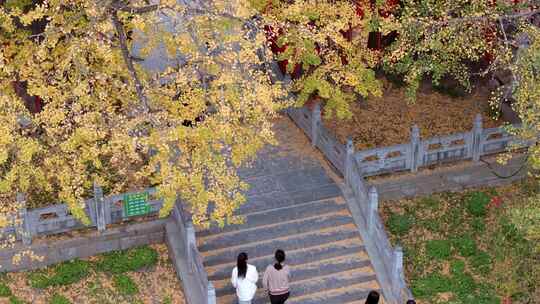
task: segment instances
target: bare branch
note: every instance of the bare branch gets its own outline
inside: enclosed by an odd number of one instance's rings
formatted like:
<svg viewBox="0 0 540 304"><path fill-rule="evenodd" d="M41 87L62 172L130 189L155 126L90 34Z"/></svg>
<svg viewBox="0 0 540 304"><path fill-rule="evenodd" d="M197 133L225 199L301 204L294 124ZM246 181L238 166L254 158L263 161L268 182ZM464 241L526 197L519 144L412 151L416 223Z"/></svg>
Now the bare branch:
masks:
<svg viewBox="0 0 540 304"><path fill-rule="evenodd" d="M472 16L460 18L452 18L445 20L433 22L424 22L420 20L414 22L418 24L423 24L429 26L429 27L446 26L462 23L481 21L486 21L490 20L495 21L509 20L522 18L526 18L534 15L540 13L540 9L537 9L529 11L512 14L494 16L490 15L478 16Z"/></svg>
<svg viewBox="0 0 540 304"><path fill-rule="evenodd" d="M119 18L116 10L112 12L112 21L119 38L120 47L125 62L130 75L135 84L137 95L143 106L145 112L149 112L149 107L147 98L144 93L142 84L140 80L134 67L132 56L130 55L127 44L127 40L123 25Z"/></svg>
<svg viewBox="0 0 540 304"><path fill-rule="evenodd" d="M157 10L159 6L158 4L153 4L155 5L150 5L142 7L135 7L127 6L123 6L116 8L120 11L127 12L134 14L142 14L150 12Z"/></svg>

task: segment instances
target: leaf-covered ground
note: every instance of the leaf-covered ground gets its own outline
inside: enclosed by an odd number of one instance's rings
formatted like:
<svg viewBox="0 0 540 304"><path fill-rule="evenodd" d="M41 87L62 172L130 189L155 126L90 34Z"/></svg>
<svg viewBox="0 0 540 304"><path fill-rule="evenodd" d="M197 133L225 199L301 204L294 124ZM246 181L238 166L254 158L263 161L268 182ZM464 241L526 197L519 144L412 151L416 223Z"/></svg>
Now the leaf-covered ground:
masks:
<svg viewBox="0 0 540 304"><path fill-rule="evenodd" d="M488 102L489 95L483 93L478 90L464 97L451 97L452 92L441 93L428 89L420 90L415 104L408 104L405 95L405 89L382 78L384 88L382 97L369 97L366 101L352 104L351 109L353 116L352 120L341 121L334 118L323 117L323 124L344 144L350 135L357 149L367 149L405 143L410 142L410 131L413 124L417 124L422 138L468 131L472 128L474 117L478 114L482 114L484 128L499 126L503 121L496 121L491 118L490 109Z"/></svg>
<svg viewBox="0 0 540 304"><path fill-rule="evenodd" d="M135 303L143 303L184 304L184 300L181 284L169 259L166 244L147 246L96 256L83 260L76 260L69 262L55 265L39 271L0 274L0 303L22 303L79 304L94 303L98 304Z"/></svg>
<svg viewBox="0 0 540 304"><path fill-rule="evenodd" d="M540 291L537 287L540 280L540 253L534 243L512 221L511 213L513 209L525 207L532 202L527 198L539 190L534 183L529 181L508 186L456 193L445 193L417 199L381 202L381 209L385 223L393 244L400 244L404 249L404 257L405 275L414 295L420 303L488 304L507 303L540 303Z"/></svg>

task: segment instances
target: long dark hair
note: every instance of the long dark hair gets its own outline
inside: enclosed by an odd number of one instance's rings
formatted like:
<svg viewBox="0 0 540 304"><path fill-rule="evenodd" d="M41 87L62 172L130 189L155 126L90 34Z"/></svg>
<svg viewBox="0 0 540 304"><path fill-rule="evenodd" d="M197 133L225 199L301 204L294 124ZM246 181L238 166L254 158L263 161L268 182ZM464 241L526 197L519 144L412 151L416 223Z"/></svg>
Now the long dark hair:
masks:
<svg viewBox="0 0 540 304"><path fill-rule="evenodd" d="M274 268L279 271L280 270L283 268L282 263L284 262L285 258L285 253L283 250L279 249L275 252L275 258L277 262L277 263L274 264Z"/></svg>
<svg viewBox="0 0 540 304"><path fill-rule="evenodd" d="M246 253L244 252L243 252L238 255L237 261L238 277L240 277L245 278L247 270L247 263L248 257Z"/></svg>
<svg viewBox="0 0 540 304"><path fill-rule="evenodd" d="M379 303L380 294L376 291L372 290L374 291L370 291L366 300L365 304L375 304Z"/></svg>

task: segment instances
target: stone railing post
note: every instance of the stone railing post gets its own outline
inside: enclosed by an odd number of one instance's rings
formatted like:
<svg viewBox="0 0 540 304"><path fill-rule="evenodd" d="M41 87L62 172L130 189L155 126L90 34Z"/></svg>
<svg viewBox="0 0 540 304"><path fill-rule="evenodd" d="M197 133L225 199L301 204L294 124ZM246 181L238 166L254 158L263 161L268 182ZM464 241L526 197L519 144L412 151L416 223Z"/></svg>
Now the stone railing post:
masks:
<svg viewBox="0 0 540 304"><path fill-rule="evenodd" d="M417 125L413 125L411 129L411 146L409 158L412 173L413 172L417 172L419 165L420 159L423 157L420 155L420 133L419 129Z"/></svg>
<svg viewBox="0 0 540 304"><path fill-rule="evenodd" d="M193 254L192 246L196 246L196 240L195 231L193 225L191 221L186 222L186 245L187 243L186 251L186 255L188 262L190 266L189 269L189 273L194 273L196 269L196 263L195 258Z"/></svg>
<svg viewBox="0 0 540 304"><path fill-rule="evenodd" d="M95 208L94 213L96 217L96 224L97 228L100 233L106 230L107 221L105 212L106 212L105 204L103 196L103 191L101 187L96 183L98 182L94 182L93 188L94 194L94 202L92 207Z"/></svg>
<svg viewBox="0 0 540 304"><path fill-rule="evenodd" d="M374 231L375 221L375 217L378 211L378 195L377 190L375 186L371 186L369 190L368 197L368 206L367 219L368 231L370 234Z"/></svg>
<svg viewBox="0 0 540 304"><path fill-rule="evenodd" d="M403 252L402 247L398 246L394 249L393 255L392 272L391 276L392 276L391 280L393 287L394 293L399 300L402 296L401 294L403 286L402 287L403 260Z"/></svg>
<svg viewBox="0 0 540 304"><path fill-rule="evenodd" d="M479 161L482 152L481 148L482 134L483 130L482 123L482 117L479 113L475 117L472 132L472 147L470 147L472 152L472 157L473 161Z"/></svg>
<svg viewBox="0 0 540 304"><path fill-rule="evenodd" d="M22 241L24 245L31 245L32 241L32 229L26 206L26 200L24 194L20 193L17 193L16 198L17 202L19 205L19 215L21 223L21 227L20 232Z"/></svg>
<svg viewBox="0 0 540 304"><path fill-rule="evenodd" d="M211 281L210 283L209 281L207 290L208 294L208 304L216 304L217 302L216 295L216 291L214 286Z"/></svg>
<svg viewBox="0 0 540 304"><path fill-rule="evenodd" d="M315 103L312 113L311 128L311 133L312 145L314 148L317 144L318 137L319 133L319 129L321 124L321 112L320 105L319 103Z"/></svg>
<svg viewBox="0 0 540 304"><path fill-rule="evenodd" d="M352 186L351 183L351 173L354 167L353 168L354 156L354 148L352 138L349 137L347 140L346 147L345 171L345 182L348 186Z"/></svg>

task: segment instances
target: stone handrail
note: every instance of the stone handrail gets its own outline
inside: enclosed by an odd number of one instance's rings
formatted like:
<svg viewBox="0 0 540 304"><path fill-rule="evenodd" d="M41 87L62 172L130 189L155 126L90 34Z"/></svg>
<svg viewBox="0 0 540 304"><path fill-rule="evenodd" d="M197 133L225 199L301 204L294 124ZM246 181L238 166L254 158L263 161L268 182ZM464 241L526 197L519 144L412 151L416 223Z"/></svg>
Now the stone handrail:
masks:
<svg viewBox="0 0 540 304"><path fill-rule="evenodd" d="M512 135L503 127L482 129L482 118L479 113L475 118L472 130L468 132L457 133L445 136L439 136L421 140L419 129L416 125L412 126L410 143L357 151L354 156L363 172L363 176L372 176L395 172L406 171L416 172L419 168L441 163L455 162L465 160L477 161L483 156L505 152L509 146L518 145L522 147L532 145L534 141L525 142ZM297 108L288 108L287 113L311 140L313 146L321 150L327 158L337 170L344 173L344 164L346 156L346 145L339 143L329 130L322 125L320 105L316 104L311 112L307 107Z"/></svg>
<svg viewBox="0 0 540 304"><path fill-rule="evenodd" d="M129 217L125 214L121 202L124 196L128 194L145 193L151 195L156 193L156 188L148 188L140 191L117 194L104 197L101 187L94 185L94 198L85 200L85 206L84 211L89 216L91 223L86 226L71 214L66 204L58 204L45 207L30 209L26 209L24 196L18 195L17 200L21 207L17 216L12 216L8 225L0 230L0 236L3 238L14 236L16 240L22 240L25 245L31 244L33 237L50 235L62 233L68 231L92 227L97 227L100 232L105 231L107 225L119 223L135 217ZM151 199L147 202L150 206L150 212L142 216L156 215L163 204L163 199Z"/></svg>
<svg viewBox="0 0 540 304"><path fill-rule="evenodd" d="M180 230L180 238L183 242L183 246L185 250L185 255L188 265L188 270L189 274L194 276L197 283L197 287L198 299L203 299L207 302L202 304L216 304L216 296L215 289L212 283L208 280L208 276L203 264L203 260L201 255L197 248L197 244L195 230L188 213L184 209L181 201L177 199L171 215L173 220L176 222Z"/></svg>

